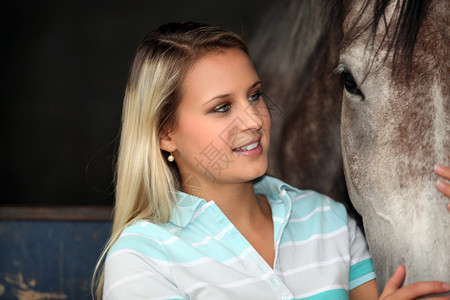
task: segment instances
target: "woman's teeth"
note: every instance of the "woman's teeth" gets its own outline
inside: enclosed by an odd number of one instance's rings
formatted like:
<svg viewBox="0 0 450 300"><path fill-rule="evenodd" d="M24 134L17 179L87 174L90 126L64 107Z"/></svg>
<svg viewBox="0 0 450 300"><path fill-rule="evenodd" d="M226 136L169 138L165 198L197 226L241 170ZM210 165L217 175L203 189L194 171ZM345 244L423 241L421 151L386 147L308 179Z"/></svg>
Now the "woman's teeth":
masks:
<svg viewBox="0 0 450 300"><path fill-rule="evenodd" d="M247 151L255 149L259 144L259 142L255 142L255 143L239 148L235 149L235 151Z"/></svg>

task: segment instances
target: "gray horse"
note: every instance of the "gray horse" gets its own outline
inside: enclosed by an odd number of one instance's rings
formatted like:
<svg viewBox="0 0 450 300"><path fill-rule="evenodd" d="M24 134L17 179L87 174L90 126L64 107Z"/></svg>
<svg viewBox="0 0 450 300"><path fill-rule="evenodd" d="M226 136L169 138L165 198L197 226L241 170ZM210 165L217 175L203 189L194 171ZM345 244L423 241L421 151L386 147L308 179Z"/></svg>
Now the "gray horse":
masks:
<svg viewBox="0 0 450 300"><path fill-rule="evenodd" d="M338 69L344 80L345 90L343 96L341 132L345 174L350 197L353 204L363 217L367 238L373 257L380 289L399 264L404 264L407 269L406 284L426 280L450 281L450 216L444 208L448 200L434 186L437 179L432 167L438 162L448 163L448 154L450 150L450 112L449 1L438 1L370 1L366 3L355 1L343 23L344 36Z"/></svg>
<svg viewBox="0 0 450 300"><path fill-rule="evenodd" d="M364 1L296 1L280 2L267 16L250 44L257 68L269 94L273 95L280 114L274 116L273 137L275 146L271 151L271 172L296 186L315 189L345 202L345 196L339 182L343 176L340 163L343 156L346 181L351 202L363 219L369 246L373 257L380 291L399 264L404 264L407 269L406 283L428 280L450 281L450 217L444 206L449 201L434 188L437 177L433 172L433 166L438 162L449 164L448 155L450 148L450 71L448 46L449 30L449 1L389 1ZM339 143L339 124L341 124L342 158ZM340 76L331 76L335 67Z"/></svg>

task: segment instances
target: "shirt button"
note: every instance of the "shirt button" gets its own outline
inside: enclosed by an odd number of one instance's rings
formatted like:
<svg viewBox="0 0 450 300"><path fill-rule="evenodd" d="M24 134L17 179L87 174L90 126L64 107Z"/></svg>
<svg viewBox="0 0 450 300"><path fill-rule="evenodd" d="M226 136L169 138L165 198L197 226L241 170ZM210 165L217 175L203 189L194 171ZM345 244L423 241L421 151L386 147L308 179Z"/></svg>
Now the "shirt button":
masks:
<svg viewBox="0 0 450 300"><path fill-rule="evenodd" d="M285 195L286 191L284 190L283 190L279 193L279 197L281 197Z"/></svg>
<svg viewBox="0 0 450 300"><path fill-rule="evenodd" d="M280 286L279 285L278 281L274 278L272 277L270 280L272 284L276 287Z"/></svg>
<svg viewBox="0 0 450 300"><path fill-rule="evenodd" d="M288 298L288 294L286 293L281 293L281 295L280 295L282 300L287 300Z"/></svg>
<svg viewBox="0 0 450 300"><path fill-rule="evenodd" d="M265 269L263 265L264 264L259 263L258 266L258 267L261 271L265 273Z"/></svg>

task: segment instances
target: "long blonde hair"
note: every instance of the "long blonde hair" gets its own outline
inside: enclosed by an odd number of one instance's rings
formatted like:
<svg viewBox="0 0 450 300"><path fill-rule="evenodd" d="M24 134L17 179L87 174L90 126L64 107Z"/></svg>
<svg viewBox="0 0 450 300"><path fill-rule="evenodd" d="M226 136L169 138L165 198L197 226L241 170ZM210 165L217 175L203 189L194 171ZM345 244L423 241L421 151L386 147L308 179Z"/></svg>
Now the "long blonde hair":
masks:
<svg viewBox="0 0 450 300"><path fill-rule="evenodd" d="M187 72L199 58L207 53L236 47L249 55L246 43L237 35L217 27L191 22L168 23L151 32L139 43L129 74L123 106L121 134L116 174L116 187L113 228L111 236L97 264L93 278L92 291L96 288L96 296L99 300L102 295L104 276L103 265L107 252L127 225L137 220L145 219L152 222L165 223L169 221L172 209L177 204L176 192L180 187L180 176L175 163L168 163L166 159L168 153L159 149L159 138L163 128L175 126L177 110L182 93L181 84Z"/></svg>

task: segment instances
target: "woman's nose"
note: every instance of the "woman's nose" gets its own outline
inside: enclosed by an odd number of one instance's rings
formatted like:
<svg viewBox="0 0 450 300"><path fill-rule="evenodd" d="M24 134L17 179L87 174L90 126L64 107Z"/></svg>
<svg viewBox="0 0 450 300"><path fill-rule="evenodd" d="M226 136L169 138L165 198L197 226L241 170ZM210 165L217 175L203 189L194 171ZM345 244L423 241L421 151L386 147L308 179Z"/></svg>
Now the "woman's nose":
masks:
<svg viewBox="0 0 450 300"><path fill-rule="evenodd" d="M260 110L258 108L257 104L249 103L247 103L247 104L243 106L239 115L240 122L237 123L240 124L240 129L241 131L250 130L260 130L263 124L263 118L262 118Z"/></svg>

